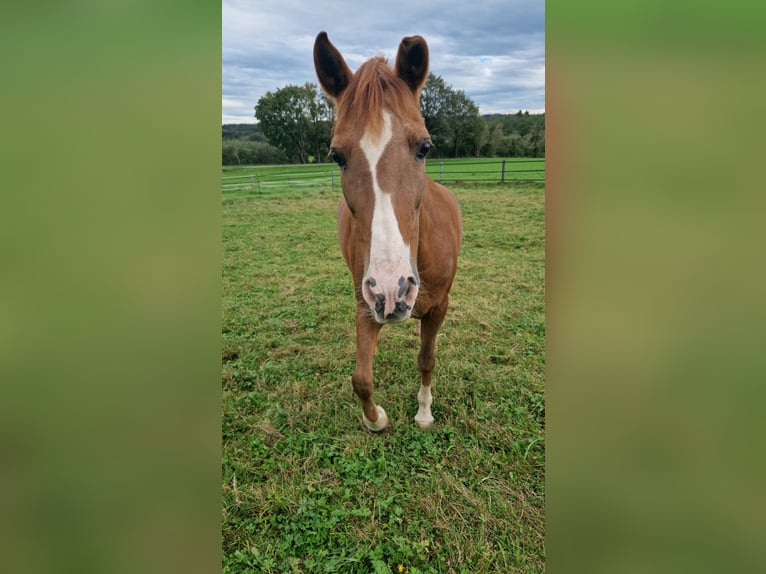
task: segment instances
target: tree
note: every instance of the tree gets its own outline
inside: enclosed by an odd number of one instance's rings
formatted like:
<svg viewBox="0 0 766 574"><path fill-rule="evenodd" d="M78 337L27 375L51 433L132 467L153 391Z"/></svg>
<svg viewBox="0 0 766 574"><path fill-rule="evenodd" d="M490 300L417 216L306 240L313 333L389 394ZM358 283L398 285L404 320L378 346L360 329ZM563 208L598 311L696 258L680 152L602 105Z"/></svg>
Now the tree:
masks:
<svg viewBox="0 0 766 574"><path fill-rule="evenodd" d="M440 76L437 76L430 72L425 85L421 91L420 99L421 113L434 146L433 155L442 157L446 148L445 144L448 138L448 122L447 103L451 90Z"/></svg>
<svg viewBox="0 0 766 574"><path fill-rule="evenodd" d="M520 110L514 114L494 114L485 118L490 132L489 143L483 148L483 153L489 156L514 157L545 157L545 114L531 114Z"/></svg>
<svg viewBox="0 0 766 574"><path fill-rule="evenodd" d="M503 136L503 130L501 125L496 123L491 124L487 120L487 125L489 133L488 141L483 154L490 157L496 156Z"/></svg>
<svg viewBox="0 0 766 574"><path fill-rule="evenodd" d="M307 164L310 154L314 154L317 162L326 155L331 130L332 110L330 103L317 89L316 85L307 82L304 86L289 85L274 92L269 92L260 98L255 108L255 116L260 123L261 130L271 144L283 151L289 160Z"/></svg>
<svg viewBox="0 0 766 574"><path fill-rule="evenodd" d="M469 155L478 155L487 137L487 128L479 113L478 106L461 90L455 90L439 76L430 73L421 94L421 112L434 145L435 155L442 157L449 155L453 157Z"/></svg>

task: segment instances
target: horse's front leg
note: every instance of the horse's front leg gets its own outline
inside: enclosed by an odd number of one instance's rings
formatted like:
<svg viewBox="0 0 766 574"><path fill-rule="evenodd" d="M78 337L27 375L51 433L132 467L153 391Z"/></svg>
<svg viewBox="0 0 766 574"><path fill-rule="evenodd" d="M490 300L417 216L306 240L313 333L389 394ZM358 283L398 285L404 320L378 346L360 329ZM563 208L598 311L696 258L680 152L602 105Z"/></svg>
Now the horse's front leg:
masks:
<svg viewBox="0 0 766 574"><path fill-rule="evenodd" d="M418 366L421 373L421 385L418 395L418 411L414 418L416 425L422 429L430 427L434 421L431 411L432 400L431 387L432 372L435 364L435 344L438 331L445 317L448 305L448 300L445 296L444 302L431 310L421 319L421 347L418 356Z"/></svg>
<svg viewBox="0 0 766 574"><path fill-rule="evenodd" d="M356 329L357 353L355 370L352 377L353 388L362 403L364 424L372 431L379 432L388 426L390 420L382 407L376 406L372 398L373 390L373 379L372 362L381 326L371 318L366 303L362 302L357 308Z"/></svg>

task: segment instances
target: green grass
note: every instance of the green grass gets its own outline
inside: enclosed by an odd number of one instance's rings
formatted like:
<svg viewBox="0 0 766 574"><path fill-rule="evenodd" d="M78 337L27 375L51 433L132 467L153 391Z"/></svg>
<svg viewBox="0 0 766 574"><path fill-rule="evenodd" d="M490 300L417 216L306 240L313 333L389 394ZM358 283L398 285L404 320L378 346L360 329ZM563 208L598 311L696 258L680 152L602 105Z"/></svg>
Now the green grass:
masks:
<svg viewBox="0 0 766 574"><path fill-rule="evenodd" d="M224 166L222 172L224 193L228 197L240 197L246 194L256 194L260 195L294 193L312 194L318 191L339 191L338 167L331 163L322 164L261 165L247 166ZM434 180L449 183L458 181L481 182L501 182L502 158L466 158L464 159L429 159L426 164L426 171ZM544 181L545 158L507 158L506 163L505 181L533 180Z"/></svg>
<svg viewBox="0 0 766 574"><path fill-rule="evenodd" d="M354 365L354 299L350 276L337 247L334 218L340 192L287 197L255 196L225 200L223 207L223 572L390 572L451 573L540 572L544 570L544 205L542 185L465 184L452 186L462 206L465 238L448 314L437 341L432 430L420 431L413 424L419 380L413 322L385 327L374 366L377 402L385 407L393 426L378 436L364 429L350 380Z"/></svg>

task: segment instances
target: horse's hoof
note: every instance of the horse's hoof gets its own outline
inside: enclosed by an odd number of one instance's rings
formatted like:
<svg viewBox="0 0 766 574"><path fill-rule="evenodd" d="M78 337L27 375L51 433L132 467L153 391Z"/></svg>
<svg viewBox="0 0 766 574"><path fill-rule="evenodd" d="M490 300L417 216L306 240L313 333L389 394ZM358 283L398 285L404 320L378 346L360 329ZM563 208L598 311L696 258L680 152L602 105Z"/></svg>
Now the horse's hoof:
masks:
<svg viewBox="0 0 766 574"><path fill-rule="evenodd" d="M380 432L386 428L389 424L389 420L387 415L384 409L380 406L376 405L377 410L379 415L377 420L374 422L369 421L363 413L363 420L366 427L370 430L374 432Z"/></svg>
<svg viewBox="0 0 766 574"><path fill-rule="evenodd" d="M425 429L429 428L433 425L434 419L432 416L426 417L420 419L416 416L414 420L417 426L421 429Z"/></svg>

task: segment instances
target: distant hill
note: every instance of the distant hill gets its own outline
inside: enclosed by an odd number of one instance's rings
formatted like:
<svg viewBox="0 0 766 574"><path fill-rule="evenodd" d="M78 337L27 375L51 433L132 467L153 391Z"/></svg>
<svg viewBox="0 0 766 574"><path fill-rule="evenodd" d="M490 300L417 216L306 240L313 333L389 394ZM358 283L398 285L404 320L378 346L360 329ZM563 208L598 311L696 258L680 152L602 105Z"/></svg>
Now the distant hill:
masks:
<svg viewBox="0 0 766 574"><path fill-rule="evenodd" d="M233 139L238 139L248 141L266 141L266 139L261 132L260 127L256 124L222 124L222 140Z"/></svg>

